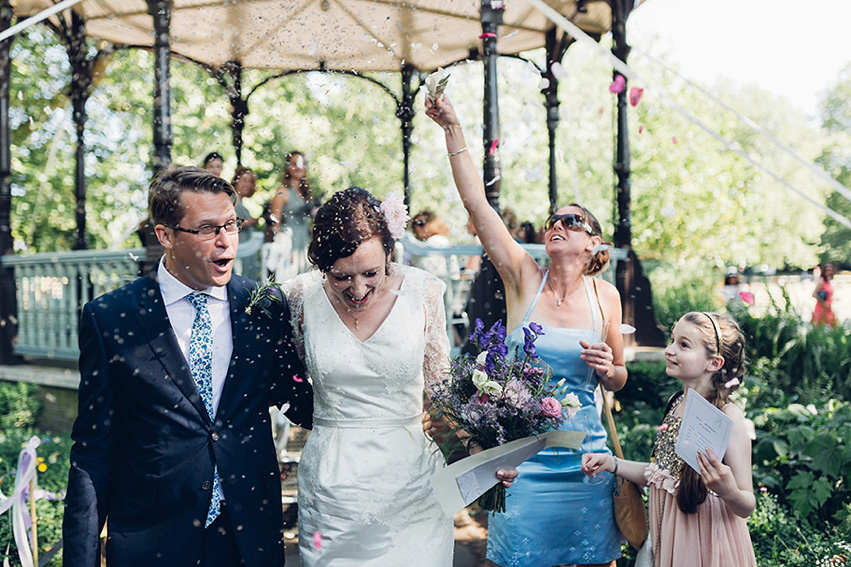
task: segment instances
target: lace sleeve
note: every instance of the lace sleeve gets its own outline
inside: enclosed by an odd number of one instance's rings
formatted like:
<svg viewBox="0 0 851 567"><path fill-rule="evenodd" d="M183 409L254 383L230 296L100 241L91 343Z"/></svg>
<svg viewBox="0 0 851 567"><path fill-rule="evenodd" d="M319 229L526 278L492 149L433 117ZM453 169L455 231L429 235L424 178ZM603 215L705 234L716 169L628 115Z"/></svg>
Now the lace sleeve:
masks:
<svg viewBox="0 0 851 567"><path fill-rule="evenodd" d="M449 357L450 349L447 331L444 301L445 283L428 273L423 284L423 297L426 320L425 335L425 348L423 368L425 382L428 390L435 383L443 379L449 373Z"/></svg>
<svg viewBox="0 0 851 567"><path fill-rule="evenodd" d="M294 345L300 359L305 363L304 330L303 332L304 312L304 297L306 288L311 280L310 273L306 273L289 280L282 284L281 288L287 298L290 309L290 314Z"/></svg>

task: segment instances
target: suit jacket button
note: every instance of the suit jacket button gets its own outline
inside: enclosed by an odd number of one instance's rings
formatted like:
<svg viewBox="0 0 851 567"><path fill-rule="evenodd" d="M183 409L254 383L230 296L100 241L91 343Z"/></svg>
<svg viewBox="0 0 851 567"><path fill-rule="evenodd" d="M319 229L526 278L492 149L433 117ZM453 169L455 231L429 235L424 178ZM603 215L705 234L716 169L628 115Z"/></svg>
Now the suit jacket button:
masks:
<svg viewBox="0 0 851 567"><path fill-rule="evenodd" d="M214 441L218 441L219 439L219 435L217 432L213 432L211 435L211 439Z"/></svg>
<svg viewBox="0 0 851 567"><path fill-rule="evenodd" d="M201 489L205 491L207 491L211 489L212 485L213 484L209 481L204 481L201 485Z"/></svg>

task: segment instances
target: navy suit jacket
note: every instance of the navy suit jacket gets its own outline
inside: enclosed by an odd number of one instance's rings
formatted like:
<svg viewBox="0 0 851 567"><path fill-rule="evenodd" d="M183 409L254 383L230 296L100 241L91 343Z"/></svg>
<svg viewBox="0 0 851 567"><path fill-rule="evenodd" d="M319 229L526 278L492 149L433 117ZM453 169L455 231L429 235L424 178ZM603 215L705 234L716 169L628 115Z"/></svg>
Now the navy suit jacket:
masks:
<svg viewBox="0 0 851 567"><path fill-rule="evenodd" d="M92 301L83 308L79 335L81 383L79 389L79 413L72 432L71 462L63 526L65 566L98 567L99 534L108 519L107 562L122 567L161 565L171 567L194 566L200 549L216 463L240 551L246 566L269 567L284 565L281 487L268 407L289 402L288 416L296 423L309 428L312 412L312 390L306 380L292 378L306 375L292 345L288 304L271 302L272 317L255 308L246 314L249 295L256 282L234 275L227 287L233 332L233 352L215 420L211 422L170 324L154 272Z"/></svg>

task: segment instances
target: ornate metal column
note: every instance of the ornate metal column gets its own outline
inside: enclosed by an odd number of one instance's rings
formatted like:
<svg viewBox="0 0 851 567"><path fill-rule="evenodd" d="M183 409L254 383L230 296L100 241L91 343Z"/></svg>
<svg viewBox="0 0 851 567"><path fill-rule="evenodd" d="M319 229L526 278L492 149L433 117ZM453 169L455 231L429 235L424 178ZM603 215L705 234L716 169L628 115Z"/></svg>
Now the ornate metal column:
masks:
<svg viewBox="0 0 851 567"><path fill-rule="evenodd" d="M170 30L171 4L170 0L148 0L148 10L153 19L155 39L154 44L154 65L155 77L153 131L154 150L152 167L155 173L164 167L171 163L171 150L173 139L173 135L171 119L171 106L172 98L170 84Z"/></svg>
<svg viewBox="0 0 851 567"><path fill-rule="evenodd" d="M242 97L242 75L243 67L240 61L229 61L223 65L216 74L217 81L225 90L231 104L231 110L232 118L231 125L232 139L238 166L242 164L241 159L243 144L243 134L245 123L245 117L249 112L248 101Z"/></svg>
<svg viewBox="0 0 851 567"><path fill-rule="evenodd" d="M13 253L14 248L11 230L11 176L10 129L9 116L10 102L9 93L11 73L11 61L10 54L12 38L0 42L0 256ZM0 364L10 364L16 361L13 350L14 339L17 334L17 306L15 281L13 269L0 265ZM0 31L10 28L14 12L9 0L1 0L0 5Z"/></svg>
<svg viewBox="0 0 851 567"><path fill-rule="evenodd" d="M86 206L87 180L85 172L85 156L86 150L84 138L87 115L85 106L91 92L92 80L91 71L93 62L87 56L86 31L85 21L74 12L70 10L70 25L64 26L64 32L71 70L70 95L72 106L76 137L75 166L75 207L76 229L73 250L83 250L88 248L86 225Z"/></svg>
<svg viewBox="0 0 851 567"><path fill-rule="evenodd" d="M404 197L406 205L410 205L410 171L409 165L411 149L411 136L413 128L413 119L415 115L414 102L416 95L416 90L413 86L413 78L418 72L411 64L406 64L401 68L402 90L402 96L397 102L396 116L401 120L403 155L403 163L404 167L403 174Z"/></svg>
<svg viewBox="0 0 851 567"><path fill-rule="evenodd" d="M482 0L481 16L483 35L484 93L484 128L483 137L485 154L483 170L486 195L491 205L499 212L499 198L500 176L498 145L500 136L499 125L497 61L497 35L499 26L502 22L502 0Z"/></svg>
<svg viewBox="0 0 851 567"><path fill-rule="evenodd" d="M558 79L552 72L553 64L561 61L568 48L575 40L563 33L561 39L557 37L558 28L554 26L547 31L545 41L547 55L544 76L548 81L546 87L542 91L545 98L547 113L548 146L549 150L549 177L548 188L550 207L550 211L554 212L558 207L558 196L556 158L556 136L559 120Z"/></svg>
<svg viewBox="0 0 851 567"><path fill-rule="evenodd" d="M614 246L628 251L627 259L618 261L616 268L616 285L621 295L623 320L636 328L636 334L623 336L625 344L637 343L646 346L663 346L666 341L665 333L658 323L654 312L650 282L644 273L640 262L631 246L632 233L630 203L631 199L630 158L627 115L627 83L625 79L623 91L617 94L617 118L616 151L614 170L618 178L616 199L617 203L617 218L615 223ZM610 0L613 18L612 29L614 42L613 53L620 60L626 62L630 49L626 41L626 19L633 6L633 0Z"/></svg>

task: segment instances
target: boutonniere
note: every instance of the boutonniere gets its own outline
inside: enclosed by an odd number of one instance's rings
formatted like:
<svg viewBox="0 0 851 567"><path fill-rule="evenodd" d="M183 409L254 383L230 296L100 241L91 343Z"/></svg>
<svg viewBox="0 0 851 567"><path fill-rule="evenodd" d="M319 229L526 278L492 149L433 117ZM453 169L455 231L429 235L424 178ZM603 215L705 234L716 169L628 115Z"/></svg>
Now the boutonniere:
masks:
<svg viewBox="0 0 851 567"><path fill-rule="evenodd" d="M248 303L244 311L248 315L252 314L253 309L257 308L262 313L268 317L272 315L269 309L273 302L281 303L281 296L272 292L277 289L282 295L281 286L274 279L274 275L270 275L266 281L258 284L254 287L250 293Z"/></svg>

